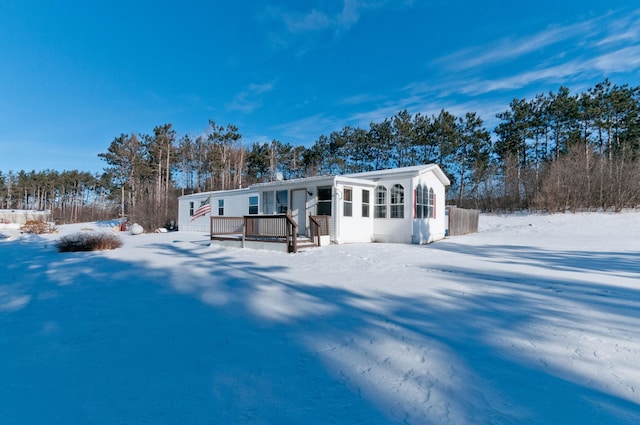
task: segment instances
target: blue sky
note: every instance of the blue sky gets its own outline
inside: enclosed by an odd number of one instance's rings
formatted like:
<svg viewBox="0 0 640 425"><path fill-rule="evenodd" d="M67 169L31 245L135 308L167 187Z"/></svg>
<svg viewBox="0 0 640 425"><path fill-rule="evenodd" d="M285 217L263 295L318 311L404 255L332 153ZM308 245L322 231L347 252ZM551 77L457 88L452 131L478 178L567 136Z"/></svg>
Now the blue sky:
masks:
<svg viewBox="0 0 640 425"><path fill-rule="evenodd" d="M476 111L493 130L496 113L506 110L512 98L528 98L565 86L578 93L607 78L618 84L640 85L640 7L636 1L444 1L393 0L273 1L64 1L2 0L0 4L0 172L36 169L100 171L107 165L97 157L121 133L151 133L155 126L171 122L179 136L202 134L211 119L222 125L237 125L246 144L276 140L309 147L319 136L349 125L365 128L406 108L410 113L436 114L443 108L457 115Z"/></svg>

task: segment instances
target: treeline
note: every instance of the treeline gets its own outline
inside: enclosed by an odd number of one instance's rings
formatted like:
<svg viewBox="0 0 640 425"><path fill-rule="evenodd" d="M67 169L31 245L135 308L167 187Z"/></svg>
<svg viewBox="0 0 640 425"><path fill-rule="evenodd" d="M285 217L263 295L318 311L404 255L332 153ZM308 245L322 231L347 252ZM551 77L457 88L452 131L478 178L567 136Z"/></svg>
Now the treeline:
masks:
<svg viewBox="0 0 640 425"><path fill-rule="evenodd" d="M319 137L310 147L296 146L279 141L247 143L234 125L222 126L211 120L203 134L178 136L170 123L156 127L151 134L122 134L114 139L102 157L108 165L103 174L73 185L53 183L54 189L36 184L38 172L0 176L0 194L5 206L32 205L64 211L64 219L77 220L89 203L96 203L95 211L117 211L148 228L160 226L177 217L177 195L201 191L239 188L281 177L287 179L326 174L340 174L432 163L440 165L452 181L448 200L461 206L490 210L542 209L552 211L587 209L617 210L640 205L640 161L640 88L614 85L606 80L587 91L573 95L566 87L531 99L514 99L507 110L497 115L499 122L491 135L479 115L471 112L458 117L445 110L436 115L412 114L405 110L380 122L371 122L368 128L347 127Z"/></svg>
<svg viewBox="0 0 640 425"><path fill-rule="evenodd" d="M46 170L37 172L33 171L29 172L21 171L17 173L10 172L6 173L0 172L0 209L21 209L50 210L54 218L58 221L67 223L72 222L92 221L105 218L111 218L116 212L109 198L112 189L111 182L103 176L91 174L87 172Z"/></svg>
<svg viewBox="0 0 640 425"><path fill-rule="evenodd" d="M640 206L640 170L638 158L640 146L640 88L614 85L607 80L580 95L571 95L567 88L561 87L558 92L538 96L531 100L513 99L508 110L498 116L501 122L495 130L497 138L492 150L495 154L496 178L486 182L482 207L502 206L509 209L532 208L556 211L567 209L619 209Z"/></svg>

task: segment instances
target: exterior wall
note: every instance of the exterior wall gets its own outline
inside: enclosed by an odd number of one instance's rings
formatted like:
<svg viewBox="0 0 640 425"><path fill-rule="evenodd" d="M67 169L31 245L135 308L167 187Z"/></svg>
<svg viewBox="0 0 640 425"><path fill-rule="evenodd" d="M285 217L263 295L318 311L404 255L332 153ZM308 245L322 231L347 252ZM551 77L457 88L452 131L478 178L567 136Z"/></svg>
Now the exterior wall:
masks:
<svg viewBox="0 0 640 425"><path fill-rule="evenodd" d="M277 213L277 211L268 211L263 204L263 197L265 192L274 192L286 190L288 194L287 211L293 212L292 209L296 207L292 204L294 191L302 192L305 194L304 207L304 211L298 211L299 223L298 221L299 234L309 234L309 215L314 215L318 214L318 187L334 187L336 176L319 176L314 177L274 182L258 184L251 187L259 191L260 201L260 213L264 214ZM332 205L333 209L329 222L331 241L335 241L335 198L332 198ZM335 190L332 190L332 196L335 197Z"/></svg>
<svg viewBox="0 0 640 425"><path fill-rule="evenodd" d="M178 231L198 231L205 232L209 231L210 224L209 223L209 215L197 219L191 222L190 207L190 202L194 202L194 210L198 208L202 202L208 198L211 192L204 192L195 194L179 197L178 226Z"/></svg>
<svg viewBox="0 0 640 425"><path fill-rule="evenodd" d="M286 190L288 194L287 203L287 211L291 212L294 207L293 203L294 191L298 193L304 192L304 210L299 212L298 228L300 234L308 234L309 230L309 215L316 215L317 191L317 187L312 185L299 184L295 186L285 187L268 187L260 188L259 192L260 202L260 214L277 214L275 206L275 192L282 190ZM274 200L274 204L268 212L263 203L264 192L273 192Z"/></svg>
<svg viewBox="0 0 640 425"><path fill-rule="evenodd" d="M315 203L316 189L314 186L298 185L299 186L287 187L268 187L260 188L258 194L260 198L260 214L278 214L275 199L275 192L283 190L287 190L287 212L291 212L294 207L293 203L294 191L298 193L303 192L304 198L304 207L298 213L298 233L304 234L308 234L309 230L309 214L315 214ZM272 192L274 203L268 207L272 208L267 212L263 203L263 199L265 192Z"/></svg>
<svg viewBox="0 0 640 425"><path fill-rule="evenodd" d="M231 192L233 191L213 193L211 215L215 216L219 216L219 202L221 199L224 203L224 207L223 216L235 216L233 217L248 215L249 213L249 197L258 197L258 211L259 213L260 201L257 191L243 189L242 192Z"/></svg>
<svg viewBox="0 0 640 425"><path fill-rule="evenodd" d="M224 191L206 192L188 195L183 196L179 198L179 212L178 229L184 231L210 232L210 215L218 216L218 200L224 200L224 216L243 216L249 214L249 196L258 196L257 191L250 189L243 189ZM198 208L202 202L211 197L211 213L191 221L190 206L190 202L194 203L194 211Z"/></svg>
<svg viewBox="0 0 640 425"><path fill-rule="evenodd" d="M446 198L445 187L437 177L432 173L426 173L415 178L413 184L412 202L415 202L415 188L420 184L434 189L434 218L415 218L413 221L413 235L412 242L416 244L423 244L430 243L445 237L446 223L446 211L445 204Z"/></svg>
<svg viewBox="0 0 640 425"><path fill-rule="evenodd" d="M413 216L413 179L409 176L392 176L378 180L376 187L383 186L387 189L387 218L373 218L373 242L399 243L413 243L413 226L412 228ZM402 184L404 191L404 218L390 218L391 209L390 205L391 199L391 188L396 184ZM373 190L373 214L375 214L375 187Z"/></svg>
<svg viewBox="0 0 640 425"><path fill-rule="evenodd" d="M334 224L333 240L338 243L351 243L372 242L373 228L373 199L374 191L372 186L354 183L338 183L336 187L334 198L334 215L336 219L333 220ZM352 188L352 216L344 216L344 188ZM369 217L362 217L362 190L368 190L370 194L369 203Z"/></svg>

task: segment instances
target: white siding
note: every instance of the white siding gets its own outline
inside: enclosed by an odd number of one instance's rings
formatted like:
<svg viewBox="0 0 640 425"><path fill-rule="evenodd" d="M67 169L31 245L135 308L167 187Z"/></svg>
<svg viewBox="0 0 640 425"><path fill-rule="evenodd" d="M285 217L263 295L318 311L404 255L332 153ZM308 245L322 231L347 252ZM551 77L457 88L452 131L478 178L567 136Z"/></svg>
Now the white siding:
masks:
<svg viewBox="0 0 640 425"><path fill-rule="evenodd" d="M446 225L445 206L446 197L445 188L437 177L432 173L426 173L414 179L414 190L420 184L434 189L434 201L435 207L434 214L434 218L417 218L413 220L413 238L412 242L418 244L426 244L444 238ZM415 197L415 190L412 196Z"/></svg>
<svg viewBox="0 0 640 425"><path fill-rule="evenodd" d="M193 210L197 209L201 204L204 201L209 197L210 193L206 192L207 193L201 193L179 197L178 228L179 231L189 231L208 232L210 227L209 222L209 216L201 217L191 222L190 207L190 202L194 205Z"/></svg>
<svg viewBox="0 0 640 425"><path fill-rule="evenodd" d="M337 185L336 195L334 197L336 204L334 208L336 215L339 220L334 220L334 241L338 243L372 242L373 224L373 207L371 203L374 197L373 188L370 184L366 185L360 185L352 183L346 184L342 183ZM352 188L352 216L344 216L344 201L343 197L345 187ZM370 206L369 217L362 217L362 189L369 190L370 194Z"/></svg>
<svg viewBox="0 0 640 425"><path fill-rule="evenodd" d="M413 199L413 193L412 178L409 176L386 176L377 182L377 185L383 185L387 190L387 218L373 218L373 241L377 242L396 243L412 243ZM404 192L404 218L390 218L391 189L395 184L399 184L403 186Z"/></svg>
<svg viewBox="0 0 640 425"><path fill-rule="evenodd" d="M224 216L241 216L248 215L249 209L249 196L258 196L258 192L249 188L236 190L210 192L206 192L179 197L179 220L178 222L179 230L185 231L210 232L210 215L203 216L192 221L190 213L190 202L194 202L194 210L198 208L202 202L211 196L211 215L218 216L218 200L224 200Z"/></svg>

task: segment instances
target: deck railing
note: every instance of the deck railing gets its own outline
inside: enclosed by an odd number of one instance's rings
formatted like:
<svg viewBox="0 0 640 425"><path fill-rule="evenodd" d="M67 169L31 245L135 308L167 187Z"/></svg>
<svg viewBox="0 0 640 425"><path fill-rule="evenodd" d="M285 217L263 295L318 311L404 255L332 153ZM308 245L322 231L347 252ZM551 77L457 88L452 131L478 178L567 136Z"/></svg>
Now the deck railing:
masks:
<svg viewBox="0 0 640 425"><path fill-rule="evenodd" d="M320 236L329 235L329 216L325 215L310 215L309 218L310 225L309 227L310 235L310 239L320 246L321 242Z"/></svg>
<svg viewBox="0 0 640 425"><path fill-rule="evenodd" d="M233 217L215 216L211 216L211 231L210 235L212 240L216 238L216 235L225 235L242 234L244 225L244 221L243 217Z"/></svg>
<svg viewBox="0 0 640 425"><path fill-rule="evenodd" d="M211 239L228 239L232 234L241 239L243 247L246 241L283 242L287 244L287 251L293 253L297 252L297 224L289 215L283 214L277 215L250 215L242 217L231 217L211 216Z"/></svg>
<svg viewBox="0 0 640 425"><path fill-rule="evenodd" d="M297 252L297 225L289 215L283 214L277 215L256 215L244 216L243 245L245 240L255 240L272 241L276 242L284 240L287 244L288 252Z"/></svg>

